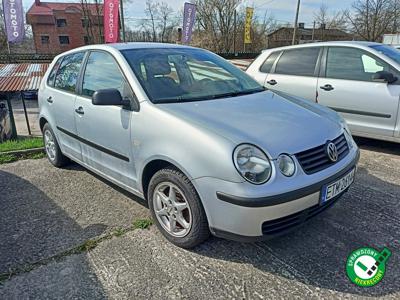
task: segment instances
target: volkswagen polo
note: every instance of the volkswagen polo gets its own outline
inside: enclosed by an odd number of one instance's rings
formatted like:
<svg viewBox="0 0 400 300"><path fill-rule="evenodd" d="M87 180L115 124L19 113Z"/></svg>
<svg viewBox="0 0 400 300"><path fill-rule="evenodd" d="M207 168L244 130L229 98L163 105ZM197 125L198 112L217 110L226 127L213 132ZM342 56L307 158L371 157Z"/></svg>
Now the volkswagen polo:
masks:
<svg viewBox="0 0 400 300"><path fill-rule="evenodd" d="M128 191L146 199L157 227L168 240L181 247L191 248L206 240L210 234L240 241L256 241L280 235L296 227L334 204L353 183L359 152L343 119L329 109L286 94L267 91L253 79L230 63L208 51L186 46L145 43L118 44L86 46L61 54L55 58L42 81L39 92L40 112L40 126L42 130L48 159L55 167L62 167L71 159Z"/></svg>

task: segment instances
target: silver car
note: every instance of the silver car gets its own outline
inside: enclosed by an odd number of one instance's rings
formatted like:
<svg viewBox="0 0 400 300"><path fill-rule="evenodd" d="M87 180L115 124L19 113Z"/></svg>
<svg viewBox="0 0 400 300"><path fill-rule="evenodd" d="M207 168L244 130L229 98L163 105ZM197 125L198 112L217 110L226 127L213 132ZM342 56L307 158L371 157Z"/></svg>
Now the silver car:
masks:
<svg viewBox="0 0 400 300"><path fill-rule="evenodd" d="M292 94L326 106L342 114L348 125L353 135L391 141L400 142L400 52L392 47L384 44L365 42L326 42L270 49L263 52L249 67L246 72L267 88L276 91Z"/></svg>
<svg viewBox="0 0 400 300"><path fill-rule="evenodd" d="M180 247L190 248L206 240L211 233L224 238L253 241L277 236L299 225L332 205L353 183L359 151L350 134L345 122L334 111L300 99L267 91L249 76L220 57L205 50L184 46L144 43L119 44L88 46L64 53L55 58L43 80L39 91L40 111L40 126L43 133L47 155L53 165L61 167L71 159L130 192L147 199L155 223L166 238Z"/></svg>

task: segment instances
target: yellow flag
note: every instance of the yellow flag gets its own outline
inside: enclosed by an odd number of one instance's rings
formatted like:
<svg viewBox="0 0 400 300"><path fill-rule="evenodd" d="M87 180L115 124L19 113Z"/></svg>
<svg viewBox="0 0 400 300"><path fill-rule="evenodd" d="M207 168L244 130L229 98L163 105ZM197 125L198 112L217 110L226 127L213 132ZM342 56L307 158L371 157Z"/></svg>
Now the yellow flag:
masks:
<svg viewBox="0 0 400 300"><path fill-rule="evenodd" d="M253 8L247 7L246 10L246 19L245 26L244 39L244 43L246 44L250 44L252 43L251 38L251 25L253 14Z"/></svg>

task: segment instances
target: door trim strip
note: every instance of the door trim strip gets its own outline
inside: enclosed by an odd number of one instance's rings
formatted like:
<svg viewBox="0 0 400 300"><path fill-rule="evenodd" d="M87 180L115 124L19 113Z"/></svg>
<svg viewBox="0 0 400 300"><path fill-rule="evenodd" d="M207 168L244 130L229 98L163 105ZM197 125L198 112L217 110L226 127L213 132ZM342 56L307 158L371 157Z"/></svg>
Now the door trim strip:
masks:
<svg viewBox="0 0 400 300"><path fill-rule="evenodd" d="M57 125L57 129L67 135L89 146L94 148L107 154L115 157L124 161L129 162L130 160L129 158L104 147L87 140L69 131L58 126Z"/></svg>
<svg viewBox="0 0 400 300"><path fill-rule="evenodd" d="M389 118L393 117L389 114L387 114L368 112L355 110L351 110L342 108L330 107L330 106L328 107L338 112L353 114L357 114L360 115L377 117L384 118Z"/></svg>

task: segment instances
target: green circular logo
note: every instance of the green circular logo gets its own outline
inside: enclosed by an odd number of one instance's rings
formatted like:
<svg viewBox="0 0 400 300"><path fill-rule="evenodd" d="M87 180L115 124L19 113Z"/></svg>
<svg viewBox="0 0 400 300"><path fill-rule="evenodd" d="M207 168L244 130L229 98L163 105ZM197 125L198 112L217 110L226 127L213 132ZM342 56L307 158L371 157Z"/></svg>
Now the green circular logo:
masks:
<svg viewBox="0 0 400 300"><path fill-rule="evenodd" d="M359 286L364 287L370 287L375 285L380 282L383 278L385 273L386 267L386 263L388 259L391 255L391 251L389 249L385 248L380 252L373 248L367 247L363 247L365 248L360 248L354 251L348 256L346 264L346 269L347 275L352 282Z"/></svg>

